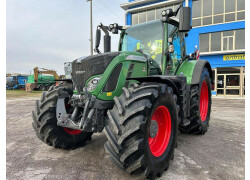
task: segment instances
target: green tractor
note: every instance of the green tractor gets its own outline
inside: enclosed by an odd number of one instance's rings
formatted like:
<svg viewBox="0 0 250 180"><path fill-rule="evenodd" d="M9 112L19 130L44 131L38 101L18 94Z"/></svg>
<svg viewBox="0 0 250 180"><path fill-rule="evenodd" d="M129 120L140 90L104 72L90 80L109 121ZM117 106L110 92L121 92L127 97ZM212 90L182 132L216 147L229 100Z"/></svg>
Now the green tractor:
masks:
<svg viewBox="0 0 250 180"><path fill-rule="evenodd" d="M74 149L91 140L91 134L104 131L107 137L105 148L111 160L118 166L130 174L139 174L144 173L145 177L152 179L160 175L168 169L170 161L174 159L174 150L177 146L177 139L179 130L186 133L195 134L202 134L206 133L209 123L211 108L211 86L212 70L210 65L207 61L194 59L191 55L186 54L185 38L191 27L191 8L180 6L175 12L171 9L162 11L162 19L127 27L113 24L109 26L99 25L96 32L96 55L78 59L72 62L72 79L64 79L59 86L51 87L47 92L43 92L41 99L36 101L36 106L33 112L33 127L39 139L45 143L56 148L69 149ZM120 33L120 40L117 52L110 52L111 40L109 32L116 34ZM98 48L100 43L101 31L104 30L104 53L100 52Z"/></svg>

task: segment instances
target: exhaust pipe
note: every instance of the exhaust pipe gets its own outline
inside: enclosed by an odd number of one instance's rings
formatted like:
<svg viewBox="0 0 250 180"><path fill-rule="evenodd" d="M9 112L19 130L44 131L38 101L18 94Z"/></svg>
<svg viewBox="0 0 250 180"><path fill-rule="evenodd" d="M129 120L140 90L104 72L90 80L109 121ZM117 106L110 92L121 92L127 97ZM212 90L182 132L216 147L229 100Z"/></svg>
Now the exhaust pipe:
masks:
<svg viewBox="0 0 250 180"><path fill-rule="evenodd" d="M104 52L110 52L111 50L111 36L109 35L105 35L104 38Z"/></svg>

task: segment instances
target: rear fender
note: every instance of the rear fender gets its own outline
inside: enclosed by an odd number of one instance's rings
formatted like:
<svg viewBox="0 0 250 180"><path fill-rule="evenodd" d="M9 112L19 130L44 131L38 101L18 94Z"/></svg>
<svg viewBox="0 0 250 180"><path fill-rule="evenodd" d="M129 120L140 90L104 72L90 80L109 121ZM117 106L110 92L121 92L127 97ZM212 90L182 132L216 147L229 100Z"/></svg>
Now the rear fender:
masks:
<svg viewBox="0 0 250 180"><path fill-rule="evenodd" d="M199 84L201 78L202 72L204 68L207 68L211 79L211 82L213 82L213 79L212 70L211 66L209 62L205 60L198 60L194 69L193 76L192 75L192 80L191 84Z"/></svg>

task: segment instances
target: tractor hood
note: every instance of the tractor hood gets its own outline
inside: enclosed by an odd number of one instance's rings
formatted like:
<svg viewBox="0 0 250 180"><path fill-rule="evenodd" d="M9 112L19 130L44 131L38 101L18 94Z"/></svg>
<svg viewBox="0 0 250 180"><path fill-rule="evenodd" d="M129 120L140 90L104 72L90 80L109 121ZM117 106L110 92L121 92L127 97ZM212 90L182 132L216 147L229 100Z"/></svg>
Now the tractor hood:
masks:
<svg viewBox="0 0 250 180"><path fill-rule="evenodd" d="M96 75L103 74L105 70L110 63L114 58L120 54L120 52L107 52L109 53L104 53L77 59L73 61L72 66L72 79L75 87L78 92L83 92L83 89L87 80L91 77Z"/></svg>

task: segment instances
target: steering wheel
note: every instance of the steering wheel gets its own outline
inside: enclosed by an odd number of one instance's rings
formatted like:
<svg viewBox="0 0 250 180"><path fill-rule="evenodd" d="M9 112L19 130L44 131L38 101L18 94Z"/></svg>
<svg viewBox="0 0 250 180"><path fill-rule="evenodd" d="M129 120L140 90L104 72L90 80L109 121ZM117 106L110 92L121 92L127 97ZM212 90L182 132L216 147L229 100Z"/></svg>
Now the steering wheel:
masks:
<svg viewBox="0 0 250 180"><path fill-rule="evenodd" d="M144 53L142 49L137 49L136 52L138 52L144 55Z"/></svg>
<svg viewBox="0 0 250 180"><path fill-rule="evenodd" d="M144 53L142 49L139 49L135 51L138 52L142 54L148 61L149 64L150 62L151 66L153 66L160 69L160 67L158 63L153 59L152 58L150 55L151 54L148 54Z"/></svg>
<svg viewBox="0 0 250 180"><path fill-rule="evenodd" d="M151 54L149 53L145 53L142 49L139 49L135 51L138 52L145 56L145 58L149 59L153 59L151 57Z"/></svg>

